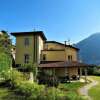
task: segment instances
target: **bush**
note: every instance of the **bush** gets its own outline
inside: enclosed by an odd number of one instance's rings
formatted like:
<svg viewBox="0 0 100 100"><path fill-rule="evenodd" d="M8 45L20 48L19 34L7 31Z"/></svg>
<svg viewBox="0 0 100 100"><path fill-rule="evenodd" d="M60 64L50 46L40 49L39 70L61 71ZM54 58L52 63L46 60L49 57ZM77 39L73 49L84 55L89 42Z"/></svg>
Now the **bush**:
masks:
<svg viewBox="0 0 100 100"><path fill-rule="evenodd" d="M52 88L48 88L46 98L46 100L69 100L69 99L64 92L54 87L50 87Z"/></svg>
<svg viewBox="0 0 100 100"><path fill-rule="evenodd" d="M23 74L14 69L12 70L3 71L1 74L2 79L3 78L5 83L8 84L9 84L10 87L13 88L17 86L19 84L21 83L19 82L26 80Z"/></svg>
<svg viewBox="0 0 100 100"><path fill-rule="evenodd" d="M29 99L35 100L35 99L39 100L37 99L41 94L42 96L42 94L44 91L44 86L43 85L39 85L36 83L32 83L25 81L27 82L21 82L21 84L19 84L16 88L16 93L20 95L22 95Z"/></svg>
<svg viewBox="0 0 100 100"><path fill-rule="evenodd" d="M93 75L94 71L94 67L88 67L87 69L88 75Z"/></svg>
<svg viewBox="0 0 100 100"><path fill-rule="evenodd" d="M70 100L66 95L65 93L54 87L51 87L44 90L44 91L39 94L39 95L32 94L32 96L29 96L31 97L27 99L30 100ZM35 98L34 99L34 95L37 97Z"/></svg>
<svg viewBox="0 0 100 100"><path fill-rule="evenodd" d="M100 70L95 70L97 71L94 71L93 75L100 76Z"/></svg>
<svg viewBox="0 0 100 100"><path fill-rule="evenodd" d="M14 69L6 72L2 72L2 77L6 80L4 81L8 84L9 82L11 89L14 89L15 94L19 95L23 97L25 97L26 100L70 100L69 97L67 97L65 93L59 89L58 89L54 87L48 87L50 88L46 87L46 89L44 85L39 85L36 83L35 82L31 83L25 79L25 78L22 73L18 72L18 71ZM55 77L51 77L50 81L49 79L48 82L49 80L48 85L52 86L51 85L55 86L53 85L55 84L51 82L53 82L52 79L55 80L52 78L56 78Z"/></svg>
<svg viewBox="0 0 100 100"><path fill-rule="evenodd" d="M88 75L95 75L100 76L100 67L99 66L95 66L93 67L89 67L87 71L88 71Z"/></svg>
<svg viewBox="0 0 100 100"><path fill-rule="evenodd" d="M59 85L59 81L58 81L57 77L53 76L51 76L47 78L47 86L53 86L57 87Z"/></svg>
<svg viewBox="0 0 100 100"><path fill-rule="evenodd" d="M5 80L10 80L11 78L10 70L5 70L6 71L2 71L0 74L1 78L3 78Z"/></svg>
<svg viewBox="0 0 100 100"><path fill-rule="evenodd" d="M26 96L24 97L28 100L70 100L66 95L65 93L58 89L54 87L46 88L45 89L44 85L39 85L36 83L32 83L25 81L27 82L21 82L21 84L19 84L16 88L16 92L15 93L19 95Z"/></svg>
<svg viewBox="0 0 100 100"><path fill-rule="evenodd" d="M59 84L58 78L56 76L49 74L46 73L42 71L40 72L39 72L38 76L39 84L46 84L48 86L53 86L57 87Z"/></svg>

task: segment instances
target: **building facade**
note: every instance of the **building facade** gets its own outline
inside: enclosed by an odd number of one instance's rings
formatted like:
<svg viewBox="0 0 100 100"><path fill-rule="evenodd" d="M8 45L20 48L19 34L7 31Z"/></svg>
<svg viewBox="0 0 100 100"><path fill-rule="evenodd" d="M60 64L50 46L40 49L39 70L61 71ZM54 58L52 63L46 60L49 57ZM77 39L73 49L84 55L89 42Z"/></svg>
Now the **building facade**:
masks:
<svg viewBox="0 0 100 100"><path fill-rule="evenodd" d="M55 75L58 77L60 77L67 76L67 75L71 77L71 76L76 75L76 76L80 74L81 74L81 69L89 65L87 65L79 62L78 59L78 53L79 49L75 47L71 46L73 45L68 45L54 41L47 41L47 40L43 32L41 31L35 31L33 32L17 32L11 33L12 35L16 37L16 47L15 62L16 66L20 66L22 64L33 63L37 63L38 65L37 67L45 71L55 71Z"/></svg>
<svg viewBox="0 0 100 100"><path fill-rule="evenodd" d="M16 37L16 48L15 61L16 65L19 65L27 63L40 63L40 60L41 50L43 50L44 46L44 42L46 41L46 37L44 36L43 32L39 31L40 32L21 32L11 33L12 35Z"/></svg>

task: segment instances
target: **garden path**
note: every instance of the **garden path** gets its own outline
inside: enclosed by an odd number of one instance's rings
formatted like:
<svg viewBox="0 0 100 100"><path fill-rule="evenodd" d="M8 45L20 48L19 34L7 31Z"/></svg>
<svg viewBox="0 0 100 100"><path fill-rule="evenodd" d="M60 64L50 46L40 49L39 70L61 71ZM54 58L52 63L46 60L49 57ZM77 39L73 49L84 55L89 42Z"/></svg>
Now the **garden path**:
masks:
<svg viewBox="0 0 100 100"><path fill-rule="evenodd" d="M79 89L79 93L82 95L87 97L89 99L87 100L92 100L92 99L88 94L88 90L93 87L97 85L98 83L99 82L94 80L90 78L88 79L92 82L91 83L86 85Z"/></svg>

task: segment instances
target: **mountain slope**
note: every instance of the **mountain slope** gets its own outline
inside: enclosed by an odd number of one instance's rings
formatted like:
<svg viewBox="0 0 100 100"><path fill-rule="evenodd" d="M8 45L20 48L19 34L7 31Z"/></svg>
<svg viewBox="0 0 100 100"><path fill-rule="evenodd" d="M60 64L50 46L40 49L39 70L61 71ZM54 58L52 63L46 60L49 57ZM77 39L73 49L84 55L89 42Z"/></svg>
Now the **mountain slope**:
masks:
<svg viewBox="0 0 100 100"><path fill-rule="evenodd" d="M76 48L77 46L80 50L79 55L80 53L80 59L84 62L91 64L97 64L98 65L99 64L100 66L100 33L96 33L87 38L83 40L76 44Z"/></svg>

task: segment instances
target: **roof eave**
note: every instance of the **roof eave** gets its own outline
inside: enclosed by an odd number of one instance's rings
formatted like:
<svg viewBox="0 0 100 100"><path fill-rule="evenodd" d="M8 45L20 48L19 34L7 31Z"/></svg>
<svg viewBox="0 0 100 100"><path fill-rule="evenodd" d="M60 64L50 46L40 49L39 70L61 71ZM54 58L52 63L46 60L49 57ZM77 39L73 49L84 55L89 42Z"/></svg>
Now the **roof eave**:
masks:
<svg viewBox="0 0 100 100"><path fill-rule="evenodd" d="M56 43L61 45L65 45L65 44L55 41L47 41L44 43ZM68 47L76 49L78 52L80 49L75 47L71 45L66 45L66 47Z"/></svg>
<svg viewBox="0 0 100 100"><path fill-rule="evenodd" d="M15 36L26 34L35 34L33 35L39 34L43 39L44 40L46 41L47 39L43 32L44 31L33 31L29 32L14 32L10 33L11 35L17 37Z"/></svg>

